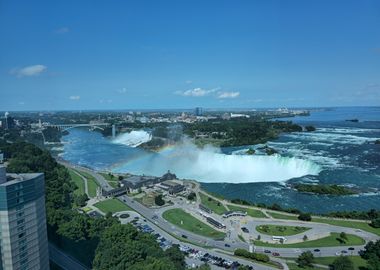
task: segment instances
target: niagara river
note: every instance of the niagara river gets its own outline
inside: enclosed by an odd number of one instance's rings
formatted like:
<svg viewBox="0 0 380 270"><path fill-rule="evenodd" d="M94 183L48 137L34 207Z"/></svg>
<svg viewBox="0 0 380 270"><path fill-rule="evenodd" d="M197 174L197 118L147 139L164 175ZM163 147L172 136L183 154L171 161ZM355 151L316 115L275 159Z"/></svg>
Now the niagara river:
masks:
<svg viewBox="0 0 380 270"><path fill-rule="evenodd" d="M74 129L62 139L64 147L61 157L69 162L99 170L106 170L114 172L153 175L160 176L169 169L180 178L191 179L201 182L204 189L230 199L239 198L252 202L270 204L277 203L286 208L293 208L317 213L355 209L364 210L375 208L380 202L380 145L372 143L380 137L380 107L353 107L351 108L335 108L312 112L309 117L297 117L288 119L302 125L312 125L316 127L315 132L302 132L284 133L277 139L266 143L279 154L268 156L260 153L261 145L221 148L209 146L200 149L187 140L178 145L162 149L157 152L149 152L137 146L152 139L149 132L141 130L123 134L112 140L104 137L99 133L80 129ZM300 193L290 188L288 183L314 183L343 185L361 190L359 195L343 196L315 195ZM245 155L249 148L255 149L255 155ZM353 118L361 120L358 122L345 121Z"/></svg>

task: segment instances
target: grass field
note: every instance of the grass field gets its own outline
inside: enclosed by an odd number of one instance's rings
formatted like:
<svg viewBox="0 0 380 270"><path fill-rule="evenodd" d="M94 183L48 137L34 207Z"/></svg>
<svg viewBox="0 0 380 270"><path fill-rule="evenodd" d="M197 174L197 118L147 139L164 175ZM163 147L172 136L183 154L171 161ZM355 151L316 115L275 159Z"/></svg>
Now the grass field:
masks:
<svg viewBox="0 0 380 270"><path fill-rule="evenodd" d="M347 242L342 244L336 239L340 237L338 233L331 233L331 235L326 237L315 240L312 240L298 243L288 244L281 244L265 243L261 241L254 241L257 246L277 247L281 247L298 248L319 247L323 247L344 246L351 246L362 245L366 242L363 239L355 235L353 235L347 234Z"/></svg>
<svg viewBox="0 0 380 270"><path fill-rule="evenodd" d="M297 234L302 233L309 230L310 228L294 226L288 226L270 225L269 224L265 225L257 226L256 229L259 232L263 234L278 236L288 236Z"/></svg>
<svg viewBox="0 0 380 270"><path fill-rule="evenodd" d="M95 204L93 205L104 213L111 212L113 213L123 211L133 211L132 209L117 199L107 199L109 200L102 201Z"/></svg>
<svg viewBox="0 0 380 270"><path fill-rule="evenodd" d="M110 185L111 187L116 188L118 187L118 177L116 176L111 177L113 176L111 176L107 173L100 173L100 175L102 175Z"/></svg>
<svg viewBox="0 0 380 270"><path fill-rule="evenodd" d="M240 211L247 212L248 215L252 217L261 218L266 218L266 216L262 211L254 209L241 207L233 205L228 205L228 208L231 210L236 211Z"/></svg>
<svg viewBox="0 0 380 270"><path fill-rule="evenodd" d="M355 269L359 270L361 268L366 268L367 266L367 265L366 261L359 256L346 256L353 262ZM331 264L337 257L315 257L315 262L316 264L327 265L327 266Z"/></svg>
<svg viewBox="0 0 380 270"><path fill-rule="evenodd" d="M277 219L294 220L298 220L298 218L299 217L295 216L284 214L273 212L268 211L266 212L274 218Z"/></svg>
<svg viewBox="0 0 380 270"><path fill-rule="evenodd" d="M80 171L77 172L87 179L88 188L89 196L90 197L96 197L96 190L99 185L98 184L95 178L90 174L86 172Z"/></svg>
<svg viewBox="0 0 380 270"><path fill-rule="evenodd" d="M82 210L86 213L93 210L91 207L85 206L87 207L83 207Z"/></svg>
<svg viewBox="0 0 380 270"><path fill-rule="evenodd" d="M327 224L345 227L353 228L362 230L370 232L380 236L380 228L375 228L371 227L368 223L363 222L359 222L342 220L326 219L322 218L313 218L312 221L315 222L325 223Z"/></svg>
<svg viewBox="0 0 380 270"><path fill-rule="evenodd" d="M78 188L74 191L75 196L76 195L80 195L85 193L85 187L84 180L77 174L76 174L74 170L70 169L69 168L69 173L72 180Z"/></svg>
<svg viewBox="0 0 380 270"><path fill-rule="evenodd" d="M215 200L208 196L203 194L204 193L199 193L201 200L202 204L217 214L221 215L222 214L226 212L227 210L220 202ZM218 204L219 202L219 206Z"/></svg>
<svg viewBox="0 0 380 270"><path fill-rule="evenodd" d="M168 210L163 213L163 218L169 222L181 228L194 233L200 235L217 239L221 239L225 237L225 233L217 231L210 226L206 224L187 213L181 209L177 208Z"/></svg>
<svg viewBox="0 0 380 270"><path fill-rule="evenodd" d="M88 190L90 198L91 197L96 197L96 190L99 185L98 184L95 180L91 179L87 179Z"/></svg>

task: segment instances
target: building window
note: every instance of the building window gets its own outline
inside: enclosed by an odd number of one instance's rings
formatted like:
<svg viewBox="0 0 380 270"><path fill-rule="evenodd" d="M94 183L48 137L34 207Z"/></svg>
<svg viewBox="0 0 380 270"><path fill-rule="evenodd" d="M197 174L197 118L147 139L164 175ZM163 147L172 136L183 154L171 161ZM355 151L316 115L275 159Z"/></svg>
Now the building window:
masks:
<svg viewBox="0 0 380 270"><path fill-rule="evenodd" d="M27 256L27 252L23 252L22 253L21 252L19 256L21 257L19 258L23 258Z"/></svg>
<svg viewBox="0 0 380 270"><path fill-rule="evenodd" d="M26 239L23 239L19 240L19 245L27 244L26 243Z"/></svg>
<svg viewBox="0 0 380 270"><path fill-rule="evenodd" d="M21 219L17 221L17 225L23 224L25 220L23 219Z"/></svg>
<svg viewBox="0 0 380 270"><path fill-rule="evenodd" d="M24 231L22 234L21 232L18 236L19 239L25 236L25 235Z"/></svg>
<svg viewBox="0 0 380 270"><path fill-rule="evenodd" d="M23 247L22 245L19 249L20 254L21 253L26 250L27 246L25 244Z"/></svg>

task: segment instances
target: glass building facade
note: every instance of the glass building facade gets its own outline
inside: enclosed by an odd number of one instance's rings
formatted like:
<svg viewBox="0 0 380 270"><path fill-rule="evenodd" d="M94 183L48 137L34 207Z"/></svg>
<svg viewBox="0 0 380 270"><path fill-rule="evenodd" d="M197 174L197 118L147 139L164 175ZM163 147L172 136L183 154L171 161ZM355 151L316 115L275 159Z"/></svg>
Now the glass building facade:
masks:
<svg viewBox="0 0 380 270"><path fill-rule="evenodd" d="M7 269L13 270L24 269L39 269L44 270L49 268L48 242L47 237L45 203L44 174L0 174L0 203L0 270Z"/></svg>

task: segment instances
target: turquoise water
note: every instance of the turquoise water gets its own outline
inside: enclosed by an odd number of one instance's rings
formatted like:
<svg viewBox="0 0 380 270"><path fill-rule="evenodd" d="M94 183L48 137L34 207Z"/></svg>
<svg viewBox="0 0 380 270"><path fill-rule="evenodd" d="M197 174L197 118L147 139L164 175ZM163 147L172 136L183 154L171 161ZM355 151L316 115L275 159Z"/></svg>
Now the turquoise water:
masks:
<svg viewBox="0 0 380 270"><path fill-rule="evenodd" d="M79 129L72 130L63 140L65 145L62 157L71 162L97 169L106 169L116 171L155 175L159 175L169 169L180 177L198 180L206 190L217 193L229 198L239 198L254 202L259 202L268 204L277 203L285 207L294 207L304 211L325 212L356 209L364 210L378 207L380 200L380 146L370 143L380 137L380 107L361 107L359 108L330 108L329 110L313 112L310 117L299 117L290 119L304 125L312 124L318 128L315 132L284 134L278 139L267 144L279 151L280 156L274 157L260 156L260 150L258 150L259 155L251 156L242 155L248 147L240 147L220 149L210 148L201 151L188 143L156 153L115 143L97 133ZM337 197L322 195L309 195L296 192L288 187L287 182L333 183L356 187L361 191L361 195ZM344 121L355 118L360 119L358 123Z"/></svg>

